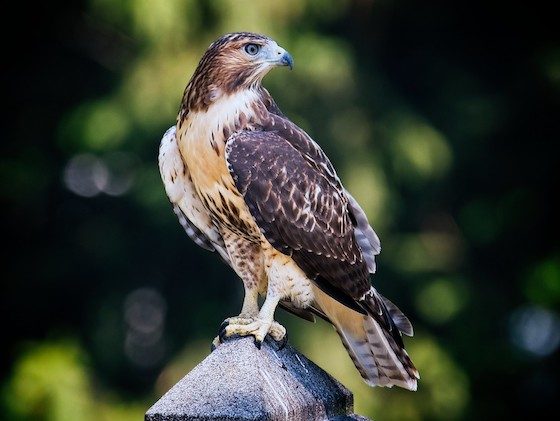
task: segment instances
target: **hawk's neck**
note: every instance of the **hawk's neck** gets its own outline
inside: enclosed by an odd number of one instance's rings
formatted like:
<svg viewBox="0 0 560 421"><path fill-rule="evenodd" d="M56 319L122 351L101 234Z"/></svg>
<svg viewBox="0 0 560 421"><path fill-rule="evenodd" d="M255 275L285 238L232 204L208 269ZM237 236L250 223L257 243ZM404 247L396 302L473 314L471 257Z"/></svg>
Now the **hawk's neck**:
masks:
<svg viewBox="0 0 560 421"><path fill-rule="evenodd" d="M258 130L264 127L269 117L269 113L259 91L247 89L238 91L228 95L220 95L216 98L204 109L190 110L184 109L178 119L177 128L177 138L180 151L184 161L191 173L196 184L210 186L229 174L226 165L224 153L226 140L235 132L245 130Z"/></svg>
<svg viewBox="0 0 560 421"><path fill-rule="evenodd" d="M178 119L178 134L181 142L207 143L214 149L222 149L230 135L235 132L243 130L254 130L263 127L268 119L268 111L263 99L262 93L258 90L246 89L227 95L220 95L205 108L194 110L182 109Z"/></svg>

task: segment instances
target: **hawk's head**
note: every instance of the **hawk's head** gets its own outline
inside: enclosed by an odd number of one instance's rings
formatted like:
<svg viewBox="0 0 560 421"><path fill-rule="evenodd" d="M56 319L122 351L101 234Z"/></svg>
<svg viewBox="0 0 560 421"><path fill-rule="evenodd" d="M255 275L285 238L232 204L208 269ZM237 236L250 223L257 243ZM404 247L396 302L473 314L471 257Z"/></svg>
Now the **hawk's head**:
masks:
<svg viewBox="0 0 560 421"><path fill-rule="evenodd" d="M292 69L293 61L291 55L273 40L265 36L253 33L242 32L228 34L223 36L211 44L203 56L189 84L188 89L195 92L199 95L212 95L231 94L237 90L251 88L258 85L271 68L278 66L288 66ZM204 98L201 102L208 103L213 98Z"/></svg>

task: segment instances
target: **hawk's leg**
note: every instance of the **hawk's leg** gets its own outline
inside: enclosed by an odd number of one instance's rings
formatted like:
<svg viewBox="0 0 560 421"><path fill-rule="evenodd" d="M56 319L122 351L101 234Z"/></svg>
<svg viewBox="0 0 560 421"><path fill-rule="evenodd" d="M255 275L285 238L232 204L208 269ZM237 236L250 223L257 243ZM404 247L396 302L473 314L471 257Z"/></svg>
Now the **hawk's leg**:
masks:
<svg viewBox="0 0 560 421"><path fill-rule="evenodd" d="M239 326L252 325L259 318L259 311L258 300L259 292L266 288L266 280L264 272L264 266L259 244L253 243L225 228L222 231L222 236L231 261L232 267L243 281L245 294L241 311L239 315L225 319L219 329L220 335L214 339L212 344L213 348L217 346L225 339L232 336L246 336L239 333L228 334L226 326Z"/></svg>
<svg viewBox="0 0 560 421"><path fill-rule="evenodd" d="M265 271L268 277L268 281L266 298L255 320L250 323L229 324L222 330L222 336L229 337L236 335L243 336L253 335L255 339L255 343L259 349L267 334L268 334L276 341L281 342L281 346L285 345L286 333L286 329L281 325L274 321L274 312L280 300L286 296L292 277L287 271L286 260L288 258L275 250L268 255L266 262L266 267Z"/></svg>
<svg viewBox="0 0 560 421"><path fill-rule="evenodd" d="M234 324L245 325L254 322L257 317L259 312L258 301L258 291L255 289L251 289L245 288L245 294L242 308L241 313L237 316L229 317L224 320L219 328L219 332L222 332L223 329L230 324Z"/></svg>
<svg viewBox="0 0 560 421"><path fill-rule="evenodd" d="M255 319L258 315L259 311L258 302L258 289L255 287L250 287L253 285L244 282L245 294L242 307L241 312L237 317L232 317L225 320L229 323L234 323L245 324L249 323Z"/></svg>

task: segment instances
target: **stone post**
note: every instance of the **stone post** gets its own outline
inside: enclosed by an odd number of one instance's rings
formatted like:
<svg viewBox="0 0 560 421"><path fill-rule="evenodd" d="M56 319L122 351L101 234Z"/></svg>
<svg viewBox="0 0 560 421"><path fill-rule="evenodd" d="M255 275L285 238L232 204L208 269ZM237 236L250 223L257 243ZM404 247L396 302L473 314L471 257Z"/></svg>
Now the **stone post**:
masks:
<svg viewBox="0 0 560 421"><path fill-rule="evenodd" d="M289 345L279 351L275 343L267 338L260 349L256 348L251 337L228 340L221 345L174 386L149 409L145 417L145 421L213 421L217 420L238 421L246 420L329 421L357 420L368 421L366 418L353 414L353 394L331 376Z"/></svg>

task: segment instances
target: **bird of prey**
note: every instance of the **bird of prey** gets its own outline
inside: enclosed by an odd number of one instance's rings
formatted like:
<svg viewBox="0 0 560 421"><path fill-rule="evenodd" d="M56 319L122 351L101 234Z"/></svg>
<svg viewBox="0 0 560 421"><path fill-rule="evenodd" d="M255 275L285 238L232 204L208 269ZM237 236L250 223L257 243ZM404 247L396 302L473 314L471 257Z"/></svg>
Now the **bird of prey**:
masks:
<svg viewBox="0 0 560 421"><path fill-rule="evenodd" d="M159 167L166 192L183 228L194 242L205 249L217 252L242 280L245 294L240 315L224 320L222 334L215 341L237 335L252 335L259 347L267 334L277 341L285 340L287 330L273 319L277 305L310 321L317 315L334 326L363 379L371 386L397 386L416 391L419 374L404 348L402 334L413 336L412 325L402 312L371 285L370 278L376 268L375 257L380 251L380 242L361 207L343 186L332 164L318 144L282 113L269 93L262 85L262 78L275 66L293 66L292 57L272 39L258 34L244 32L224 35L209 46L185 89L176 124L164 134L159 151ZM266 299L259 309L259 295Z"/></svg>

